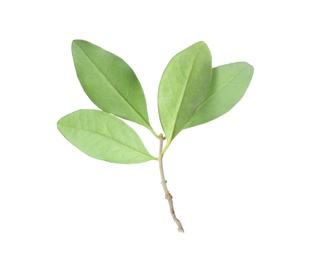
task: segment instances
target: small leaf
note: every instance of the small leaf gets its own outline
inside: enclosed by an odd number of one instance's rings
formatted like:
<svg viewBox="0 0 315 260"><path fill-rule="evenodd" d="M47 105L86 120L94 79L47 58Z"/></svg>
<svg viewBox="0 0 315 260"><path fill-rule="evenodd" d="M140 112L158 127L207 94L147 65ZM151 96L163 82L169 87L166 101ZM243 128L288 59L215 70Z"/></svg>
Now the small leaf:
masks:
<svg viewBox="0 0 315 260"><path fill-rule="evenodd" d="M79 110L60 119L57 124L59 131L63 134L66 139L83 152L94 158L111 162L128 164L135 163L139 163L151 160L156 160L156 158L150 155L139 137L134 130L121 120L118 118L105 112L96 110Z"/></svg>
<svg viewBox="0 0 315 260"><path fill-rule="evenodd" d="M122 118L138 123L146 127L153 132L149 122L145 97L140 83L132 69L127 63L117 56L89 42L81 40L74 40L72 44L72 53L77 75L80 82L84 90L93 103L105 112L111 113Z"/></svg>
<svg viewBox="0 0 315 260"><path fill-rule="evenodd" d="M212 77L210 87L210 94L208 98L198 107L190 121L185 128L187 128L209 122L214 119L219 117L227 112L235 106L244 95L248 87L250 82L253 75L254 69L251 65L245 62L238 62L236 63L228 64L214 68L212 71Z"/></svg>
<svg viewBox="0 0 315 260"><path fill-rule="evenodd" d="M166 149L178 133L188 124L196 109L202 102L208 94L211 78L212 65L210 52L207 46L204 42L198 42L179 53L171 59L164 72L160 83L158 97L158 104L160 120L168 142Z"/></svg>

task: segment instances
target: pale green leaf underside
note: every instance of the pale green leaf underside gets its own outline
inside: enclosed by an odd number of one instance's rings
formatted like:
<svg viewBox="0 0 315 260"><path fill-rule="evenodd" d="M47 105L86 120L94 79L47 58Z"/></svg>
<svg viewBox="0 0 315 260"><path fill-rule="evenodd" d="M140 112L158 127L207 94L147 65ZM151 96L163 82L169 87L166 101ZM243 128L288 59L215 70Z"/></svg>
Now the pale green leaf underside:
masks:
<svg viewBox="0 0 315 260"><path fill-rule="evenodd" d="M128 164L145 162L151 160L156 160L156 158L150 155L136 132L128 125L118 118L105 112L96 110L78 110L60 119L57 124L59 131L63 134L66 139L83 152L92 157L110 162Z"/></svg>
<svg viewBox="0 0 315 260"><path fill-rule="evenodd" d="M186 126L186 128L206 123L224 114L234 107L244 95L250 83L251 79L253 75L254 69L251 65L245 62L238 62L236 63L228 64L214 68L212 71L212 77L210 87L210 92L209 96L197 109L192 117L190 121Z"/></svg>
<svg viewBox="0 0 315 260"><path fill-rule="evenodd" d="M164 72L160 83L158 95L158 102L159 114L162 126L168 142L167 147L178 133L187 125L197 108L209 93L210 87L212 65L210 52L207 46L204 42L198 42L179 53L171 59Z"/></svg>
<svg viewBox="0 0 315 260"><path fill-rule="evenodd" d="M129 65L119 57L89 42L81 40L74 40L72 44L72 53L77 75L84 90L93 103L106 112L111 113L122 118L138 123L152 130L149 122L145 97L140 83L135 74Z"/></svg>

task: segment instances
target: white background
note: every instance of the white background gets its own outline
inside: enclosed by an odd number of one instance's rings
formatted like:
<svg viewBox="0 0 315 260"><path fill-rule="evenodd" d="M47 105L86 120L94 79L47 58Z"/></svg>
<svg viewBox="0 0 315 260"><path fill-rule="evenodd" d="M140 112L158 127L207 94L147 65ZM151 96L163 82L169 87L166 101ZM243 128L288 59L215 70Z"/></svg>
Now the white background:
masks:
<svg viewBox="0 0 315 260"><path fill-rule="evenodd" d="M3 1L0 5L0 78L1 148L0 167L0 260L23 259L166 259L243 259L315 259L315 182L314 71L315 67L314 10L310 1L94 1ZM94 104L86 97L76 77L71 55L71 43L72 39L86 39L120 56L134 69L144 88L151 122L157 132L161 131L157 110L157 89L162 72L173 55L197 41L206 41L212 53L214 66L239 61L247 61L255 67L254 77L244 98L226 115L205 125L180 132L165 155L165 171L177 214L184 226L186 234L178 233L170 215L160 182L157 162L129 165L113 164L93 159L82 153L65 140L56 127L57 119L80 108L95 108ZM147 129L130 123L135 128L152 154L157 156L158 142Z"/></svg>

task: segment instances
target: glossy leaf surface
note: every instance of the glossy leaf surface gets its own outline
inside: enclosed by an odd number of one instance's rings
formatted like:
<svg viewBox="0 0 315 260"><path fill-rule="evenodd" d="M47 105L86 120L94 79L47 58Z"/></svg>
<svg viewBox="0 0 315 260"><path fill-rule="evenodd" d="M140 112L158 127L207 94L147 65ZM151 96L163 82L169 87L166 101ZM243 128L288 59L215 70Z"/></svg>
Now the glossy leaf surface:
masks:
<svg viewBox="0 0 315 260"><path fill-rule="evenodd" d="M211 79L212 63L210 51L204 42L198 42L182 51L172 58L163 73L159 88L158 97L158 102L159 114L162 126L168 142L167 147L175 137L187 124L190 120L198 106L202 103L208 94Z"/></svg>
<svg viewBox="0 0 315 260"><path fill-rule="evenodd" d="M139 163L151 160L156 160L156 158L150 155L139 137L134 130L121 120L118 118L105 112L96 110L78 110L60 119L57 124L59 131L63 134L66 139L83 152L94 158L111 162L128 164L135 163Z"/></svg>
<svg viewBox="0 0 315 260"><path fill-rule="evenodd" d="M186 128L202 124L210 121L224 114L234 107L244 95L250 83L251 79L253 75L254 69L251 65L245 62L238 62L236 63L228 64L214 68L212 71L212 77L210 87L210 94L208 98L198 107Z"/></svg>
<svg viewBox="0 0 315 260"><path fill-rule="evenodd" d="M152 130L149 122L145 97L140 83L135 74L129 65L119 57L89 42L81 40L74 40L72 44L72 53L77 75L84 90L91 100L102 110L120 117L140 124Z"/></svg>

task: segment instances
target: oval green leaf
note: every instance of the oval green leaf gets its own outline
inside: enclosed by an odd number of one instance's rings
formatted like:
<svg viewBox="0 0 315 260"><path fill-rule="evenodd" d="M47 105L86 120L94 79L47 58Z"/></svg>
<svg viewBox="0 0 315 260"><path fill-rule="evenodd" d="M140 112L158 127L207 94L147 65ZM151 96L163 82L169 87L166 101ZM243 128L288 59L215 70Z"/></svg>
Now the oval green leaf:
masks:
<svg viewBox="0 0 315 260"><path fill-rule="evenodd" d="M135 122L144 126L154 133L149 123L146 102L143 90L137 77L129 65L119 57L89 42L81 40L74 40L72 44L72 53L76 71L79 80L85 92L94 104L104 111L128 120Z"/></svg>
<svg viewBox="0 0 315 260"><path fill-rule="evenodd" d="M198 125L208 122L219 117L227 112L235 106L244 95L249 85L253 75L254 69L251 65L245 62L238 62L236 63L228 64L214 68L212 71L212 77L210 85L210 94L202 104L198 107L190 121L187 125L186 128L192 127Z"/></svg>
<svg viewBox="0 0 315 260"><path fill-rule="evenodd" d="M118 118L105 112L96 110L78 110L60 119L57 124L59 131L63 134L66 139L83 152L92 157L110 162L128 164L145 162L151 160L158 160L149 154L143 143L135 131L128 125Z"/></svg>
<svg viewBox="0 0 315 260"><path fill-rule="evenodd" d="M167 139L168 143L164 150L168 147L171 142L180 131L185 128L185 127L190 120L198 106L199 106L208 94L211 79L212 63L211 55L207 45L203 42L198 42L182 51L172 58L163 73L159 88L158 97L158 104L160 120Z"/></svg>

